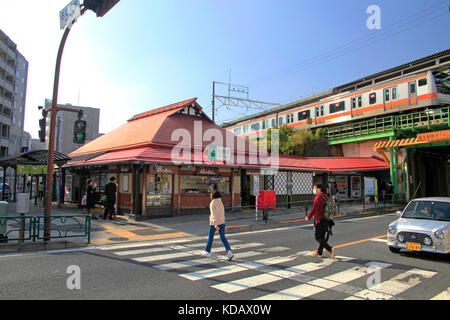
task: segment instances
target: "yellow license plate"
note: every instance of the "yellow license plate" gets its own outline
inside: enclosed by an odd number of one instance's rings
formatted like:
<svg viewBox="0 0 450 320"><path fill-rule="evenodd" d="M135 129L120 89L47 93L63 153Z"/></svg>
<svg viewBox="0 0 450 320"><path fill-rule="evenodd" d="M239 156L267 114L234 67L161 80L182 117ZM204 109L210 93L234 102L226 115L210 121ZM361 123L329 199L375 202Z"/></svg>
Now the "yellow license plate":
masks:
<svg viewBox="0 0 450 320"><path fill-rule="evenodd" d="M406 248L409 250L417 251L421 251L421 244L415 243L406 243Z"/></svg>

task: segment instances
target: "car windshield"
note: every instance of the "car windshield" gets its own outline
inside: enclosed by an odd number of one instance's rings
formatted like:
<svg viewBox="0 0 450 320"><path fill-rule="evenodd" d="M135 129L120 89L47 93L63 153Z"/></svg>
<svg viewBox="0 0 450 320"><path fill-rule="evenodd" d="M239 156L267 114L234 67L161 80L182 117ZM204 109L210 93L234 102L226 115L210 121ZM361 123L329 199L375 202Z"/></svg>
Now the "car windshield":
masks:
<svg viewBox="0 0 450 320"><path fill-rule="evenodd" d="M435 220L446 221L450 221L450 203L441 201L412 201L405 210L402 216L404 218L422 219Z"/></svg>

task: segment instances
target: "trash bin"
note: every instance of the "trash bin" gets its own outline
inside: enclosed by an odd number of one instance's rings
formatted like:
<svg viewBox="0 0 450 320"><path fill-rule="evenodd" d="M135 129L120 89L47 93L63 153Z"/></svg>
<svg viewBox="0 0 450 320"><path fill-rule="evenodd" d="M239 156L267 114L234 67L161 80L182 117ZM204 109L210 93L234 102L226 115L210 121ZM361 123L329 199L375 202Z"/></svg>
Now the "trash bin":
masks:
<svg viewBox="0 0 450 320"><path fill-rule="evenodd" d="M7 238L5 235L7 231L7 220L1 218L8 216L8 202L0 201L0 243L2 240L6 240Z"/></svg>

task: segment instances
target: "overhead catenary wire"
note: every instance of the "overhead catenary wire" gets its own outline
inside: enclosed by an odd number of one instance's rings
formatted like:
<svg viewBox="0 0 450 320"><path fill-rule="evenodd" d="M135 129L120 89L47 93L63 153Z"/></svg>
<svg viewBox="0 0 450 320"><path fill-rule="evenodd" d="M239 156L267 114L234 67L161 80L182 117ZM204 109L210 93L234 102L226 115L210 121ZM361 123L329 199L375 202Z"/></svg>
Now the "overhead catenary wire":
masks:
<svg viewBox="0 0 450 320"><path fill-rule="evenodd" d="M430 6L414 14L389 25L385 27L381 31L374 33L369 36L365 35L332 49L294 65L251 81L250 84L254 86L264 82L276 80L304 70L304 69L330 61L329 57L333 57L339 54L339 57L343 55L341 51L347 52L346 54L353 52L354 50L362 48L361 43L367 43L372 44L384 39L392 31L391 35L399 33L422 24L431 20L427 17L441 11L444 15L443 4L448 2L446 1L440 1L440 2ZM406 29L400 29L414 22L415 24L411 27ZM420 23L415 23L420 20L425 20ZM441 15L433 16L433 18ZM448 12L445 9L445 14Z"/></svg>

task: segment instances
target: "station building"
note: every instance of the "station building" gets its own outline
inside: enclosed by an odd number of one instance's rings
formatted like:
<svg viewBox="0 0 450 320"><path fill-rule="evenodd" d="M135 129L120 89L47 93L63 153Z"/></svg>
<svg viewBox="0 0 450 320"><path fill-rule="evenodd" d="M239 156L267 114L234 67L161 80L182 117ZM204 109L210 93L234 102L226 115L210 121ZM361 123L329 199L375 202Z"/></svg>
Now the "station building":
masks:
<svg viewBox="0 0 450 320"><path fill-rule="evenodd" d="M312 187L314 182L326 183L330 173L341 173L341 179L350 182L350 175L357 176L361 180L365 175L388 174L388 167L382 159L374 157L358 158L307 158L279 156L269 154L252 143L215 124L202 110L196 99L191 99L136 115L120 127L100 137L69 154L70 160L64 167L67 173L66 182L66 189L71 188L72 199L66 199L73 202L79 202L83 192L83 184L89 176L98 186L98 191L103 192L105 184L111 176L115 176L118 187L116 208L119 214L131 214L137 217L150 218L200 213L208 211L210 201L209 196L213 183L217 185L223 196L224 205L228 208L254 204L255 196L259 190L277 190L277 202L287 202L312 198ZM363 186L355 183L355 189L361 191Z"/></svg>

